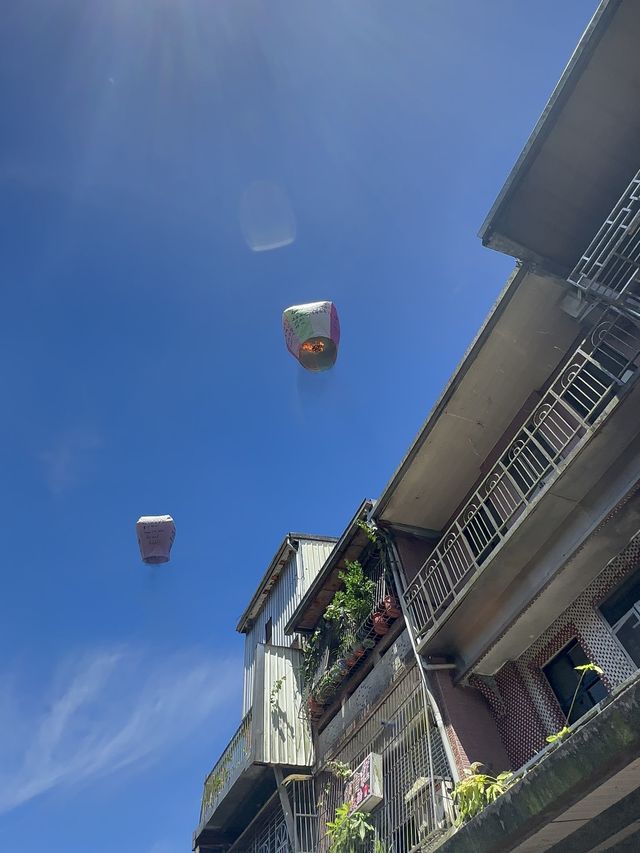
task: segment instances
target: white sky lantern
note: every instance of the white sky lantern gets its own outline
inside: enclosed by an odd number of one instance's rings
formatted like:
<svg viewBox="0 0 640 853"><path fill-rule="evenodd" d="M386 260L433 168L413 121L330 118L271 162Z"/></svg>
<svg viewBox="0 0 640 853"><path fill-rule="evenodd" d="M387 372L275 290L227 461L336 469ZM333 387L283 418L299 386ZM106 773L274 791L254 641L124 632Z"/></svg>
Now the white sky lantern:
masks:
<svg viewBox="0 0 640 853"><path fill-rule="evenodd" d="M136 522L136 531L142 559L146 564L161 564L169 561L171 548L175 537L175 525L171 515L161 516L143 516Z"/></svg>
<svg viewBox="0 0 640 853"><path fill-rule="evenodd" d="M340 327L337 311L334 304L328 300L289 307L283 313L283 327L287 348L306 370L321 371L331 368L336 361L340 336Z"/></svg>

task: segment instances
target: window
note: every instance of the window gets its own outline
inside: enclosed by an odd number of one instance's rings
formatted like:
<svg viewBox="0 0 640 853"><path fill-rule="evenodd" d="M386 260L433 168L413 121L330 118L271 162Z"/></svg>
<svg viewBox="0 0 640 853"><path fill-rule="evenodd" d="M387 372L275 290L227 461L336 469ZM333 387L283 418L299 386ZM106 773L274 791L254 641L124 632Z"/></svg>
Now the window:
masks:
<svg viewBox="0 0 640 853"><path fill-rule="evenodd" d="M636 666L640 668L640 571L631 577L616 590L600 607L601 613L611 627L614 634Z"/></svg>
<svg viewBox="0 0 640 853"><path fill-rule="evenodd" d="M270 644L272 639L272 619L270 616L265 625L265 644Z"/></svg>
<svg viewBox="0 0 640 853"><path fill-rule="evenodd" d="M598 703L607 696L607 690L597 674L593 672L586 672L582 680L574 703L573 698L581 678L582 673L576 671L575 667L588 663L588 659L577 641L573 640L543 668L543 672L547 679L567 719L567 724L572 724ZM571 709L571 719L567 718Z"/></svg>

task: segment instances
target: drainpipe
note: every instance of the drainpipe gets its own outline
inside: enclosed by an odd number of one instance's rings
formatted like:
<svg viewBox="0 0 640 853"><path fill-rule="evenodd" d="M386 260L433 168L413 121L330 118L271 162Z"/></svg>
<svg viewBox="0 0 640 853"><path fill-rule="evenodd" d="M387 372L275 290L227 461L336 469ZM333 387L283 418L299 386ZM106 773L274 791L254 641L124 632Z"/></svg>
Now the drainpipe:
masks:
<svg viewBox="0 0 640 853"><path fill-rule="evenodd" d="M433 713L441 738L449 766L453 783L459 782L460 778L451 746L437 702L430 688L428 672L435 670L456 668L451 664L427 665L423 658L418 652L413 633L411 618L404 601L404 586L399 569L400 560L397 551L394 540L389 532L378 527L378 532L382 534L387 546L394 581L399 594L400 604L416 661L419 667L423 684L423 688L425 703L425 711L428 720L429 710ZM429 739L429 761L432 768L431 747ZM432 790L433 800L435 804L435 794ZM432 777L432 787L434 787L434 782Z"/></svg>
<svg viewBox="0 0 640 853"><path fill-rule="evenodd" d="M283 811L288 832L294 853L298 853L300 847L298 839L295 818L292 811L286 787L282 769L278 766L274 766L273 768L281 805Z"/></svg>

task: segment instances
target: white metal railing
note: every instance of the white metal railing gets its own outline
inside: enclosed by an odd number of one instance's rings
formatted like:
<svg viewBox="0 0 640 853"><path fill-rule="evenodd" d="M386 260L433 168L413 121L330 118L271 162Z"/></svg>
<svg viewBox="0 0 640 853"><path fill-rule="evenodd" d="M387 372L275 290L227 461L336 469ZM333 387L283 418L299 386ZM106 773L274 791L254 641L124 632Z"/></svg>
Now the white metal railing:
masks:
<svg viewBox="0 0 640 853"><path fill-rule="evenodd" d="M616 310L610 308L569 359L538 405L445 533L404 593L404 598L416 640L420 644L443 621L476 575L498 551L505 538L543 489L548 486L587 440L620 389L637 370L640 347L640 329Z"/></svg>
<svg viewBox="0 0 640 853"><path fill-rule="evenodd" d="M239 727L221 757L205 780L201 808L200 819L201 823L209 819L241 773L251 762L252 710L250 709L243 719Z"/></svg>
<svg viewBox="0 0 640 853"><path fill-rule="evenodd" d="M619 304L635 316L640 316L640 172L638 172L617 203L568 278L569 282L596 299Z"/></svg>

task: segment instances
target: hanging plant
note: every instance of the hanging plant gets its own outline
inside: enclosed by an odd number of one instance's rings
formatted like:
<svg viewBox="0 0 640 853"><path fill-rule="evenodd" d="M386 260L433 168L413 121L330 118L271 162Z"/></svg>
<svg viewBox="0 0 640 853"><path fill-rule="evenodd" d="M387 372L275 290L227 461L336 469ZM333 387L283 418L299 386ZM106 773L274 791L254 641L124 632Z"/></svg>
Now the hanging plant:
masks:
<svg viewBox="0 0 640 853"><path fill-rule="evenodd" d="M305 639L303 648L301 673L303 682L306 686L310 686L319 666L321 657L321 632L318 627L309 637Z"/></svg>
<svg viewBox="0 0 640 853"><path fill-rule="evenodd" d="M324 614L324 618L342 633L349 631L353 632L367 617L371 610L376 587L374 581L365 576L362 566L359 561L346 561L344 570L339 572L339 577L344 585L343 589L337 591Z"/></svg>

